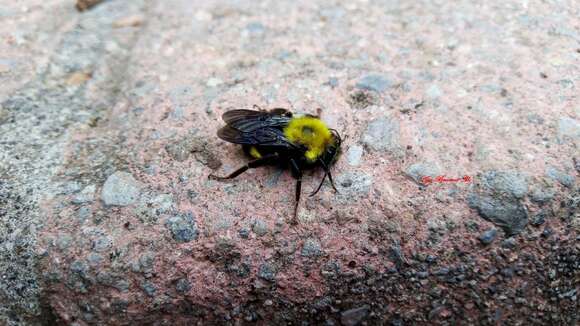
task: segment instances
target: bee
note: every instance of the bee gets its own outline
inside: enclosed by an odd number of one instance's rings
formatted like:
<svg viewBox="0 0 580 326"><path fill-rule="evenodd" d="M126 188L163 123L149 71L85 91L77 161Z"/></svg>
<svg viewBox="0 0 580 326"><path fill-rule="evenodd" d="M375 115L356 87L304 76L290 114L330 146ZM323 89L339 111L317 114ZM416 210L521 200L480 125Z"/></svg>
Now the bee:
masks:
<svg viewBox="0 0 580 326"><path fill-rule="evenodd" d="M327 176L333 188L337 193L330 169L337 159L340 152L342 140L340 134L334 129L329 128L318 116L307 114L300 115L283 108L275 108L270 110L253 110L241 109L228 111L223 114L222 118L226 124L217 132L217 136L221 139L228 142L241 145L245 153L249 156L251 160L227 176L222 177L211 174L208 178L221 181L235 178L250 169L256 168L267 165L277 165L286 169L290 169L292 175L296 180L295 192L294 221L296 218L301 192L303 171L307 169L322 168L325 173L319 185L309 196L314 196L321 188Z"/></svg>

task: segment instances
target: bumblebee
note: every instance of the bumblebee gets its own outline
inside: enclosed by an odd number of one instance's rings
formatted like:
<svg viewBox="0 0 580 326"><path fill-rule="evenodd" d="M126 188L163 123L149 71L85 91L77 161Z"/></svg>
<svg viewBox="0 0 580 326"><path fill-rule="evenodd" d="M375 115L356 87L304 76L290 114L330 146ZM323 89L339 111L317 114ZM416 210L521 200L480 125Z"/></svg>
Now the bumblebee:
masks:
<svg viewBox="0 0 580 326"><path fill-rule="evenodd" d="M242 145L243 150L252 160L225 177L209 175L209 179L222 180L233 179L248 170L266 165L277 165L291 171L292 175L296 180L295 195L294 218L296 218L301 192L303 170L321 167L324 171L324 175L318 187L309 196L314 196L321 188L327 176L334 190L338 192L335 186L330 169L337 159L340 152L342 139L337 131L328 127L319 117L307 114L299 115L282 108L277 108L270 110L252 110L242 109L225 112L222 117L226 125L217 131L217 136L221 139L228 142Z"/></svg>

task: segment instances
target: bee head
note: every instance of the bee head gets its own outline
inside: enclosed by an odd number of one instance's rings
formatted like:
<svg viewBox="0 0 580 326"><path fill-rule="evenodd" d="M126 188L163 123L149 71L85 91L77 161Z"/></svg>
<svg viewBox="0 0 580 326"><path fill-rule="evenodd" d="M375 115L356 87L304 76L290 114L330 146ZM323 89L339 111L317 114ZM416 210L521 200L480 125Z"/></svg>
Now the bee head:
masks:
<svg viewBox="0 0 580 326"><path fill-rule="evenodd" d="M332 134L333 140L330 146L327 146L326 150L322 157L321 156L322 161L327 165L325 166L331 166L337 159L341 152L342 139L338 131L334 129L330 129Z"/></svg>

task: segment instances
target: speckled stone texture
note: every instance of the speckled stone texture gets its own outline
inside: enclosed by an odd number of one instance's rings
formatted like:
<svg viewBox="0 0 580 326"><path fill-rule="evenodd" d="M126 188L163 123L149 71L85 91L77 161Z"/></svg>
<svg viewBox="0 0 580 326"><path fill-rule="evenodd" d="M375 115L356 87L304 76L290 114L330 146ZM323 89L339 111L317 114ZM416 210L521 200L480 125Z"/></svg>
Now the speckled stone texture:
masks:
<svg viewBox="0 0 580 326"><path fill-rule="evenodd" d="M376 325L448 324L573 325L578 322L578 295L580 279L580 98L580 4L576 1L393 1L263 1L109 0L81 13L75 9L75 1L28 0L0 5L0 280L0 325L246 325ZM289 108L296 112L318 113L345 137L342 155L333 169L338 194L326 183L318 195L308 197L323 175L318 171L306 172L297 224L291 224L294 180L275 166L252 170L229 182L211 181L209 173L226 174L247 161L240 149L215 137L224 111L254 106Z"/></svg>

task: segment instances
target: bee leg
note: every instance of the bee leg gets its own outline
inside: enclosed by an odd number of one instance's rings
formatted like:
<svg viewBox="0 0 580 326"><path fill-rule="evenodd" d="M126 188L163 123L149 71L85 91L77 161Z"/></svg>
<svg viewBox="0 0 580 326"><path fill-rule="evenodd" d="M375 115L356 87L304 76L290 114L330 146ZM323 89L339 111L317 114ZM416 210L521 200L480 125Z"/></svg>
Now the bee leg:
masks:
<svg viewBox="0 0 580 326"><path fill-rule="evenodd" d="M336 192L337 193L339 193L338 189L335 186L330 170L328 170L327 173L330 181L333 188Z"/></svg>
<svg viewBox="0 0 580 326"><path fill-rule="evenodd" d="M259 111L265 111L265 110L261 108L261 107L256 104L254 104L253 107L253 109L255 109Z"/></svg>
<svg viewBox="0 0 580 326"><path fill-rule="evenodd" d="M296 201L294 209L294 219L296 222L297 218L297 213L300 199L301 191L301 179L298 179L296 185Z"/></svg>
<svg viewBox="0 0 580 326"><path fill-rule="evenodd" d="M325 170L325 173L323 177L316 190L309 195L311 197L317 194L321 188L325 180L328 173Z"/></svg>
<svg viewBox="0 0 580 326"><path fill-rule="evenodd" d="M264 165L276 158L278 158L278 153L267 155L261 158L253 160L249 162L245 165L236 170L227 176L223 177L216 176L210 174L207 178L214 180L219 180L221 181L234 178L245 172L249 169L256 168Z"/></svg>
<svg viewBox="0 0 580 326"><path fill-rule="evenodd" d="M298 221L297 220L297 212L301 194L302 172L299 167L295 160L291 159L290 161L292 170L294 175L297 180L295 192L295 197L294 218L294 222Z"/></svg>
<svg viewBox="0 0 580 326"><path fill-rule="evenodd" d="M325 180L327 175L328 175L330 181L333 188L337 193L339 192L335 186L331 173L329 168L324 161L319 159L319 162L323 168L325 172L324 176L316 190L312 193L311 192L310 197L314 196L317 192L318 193L322 186Z"/></svg>

